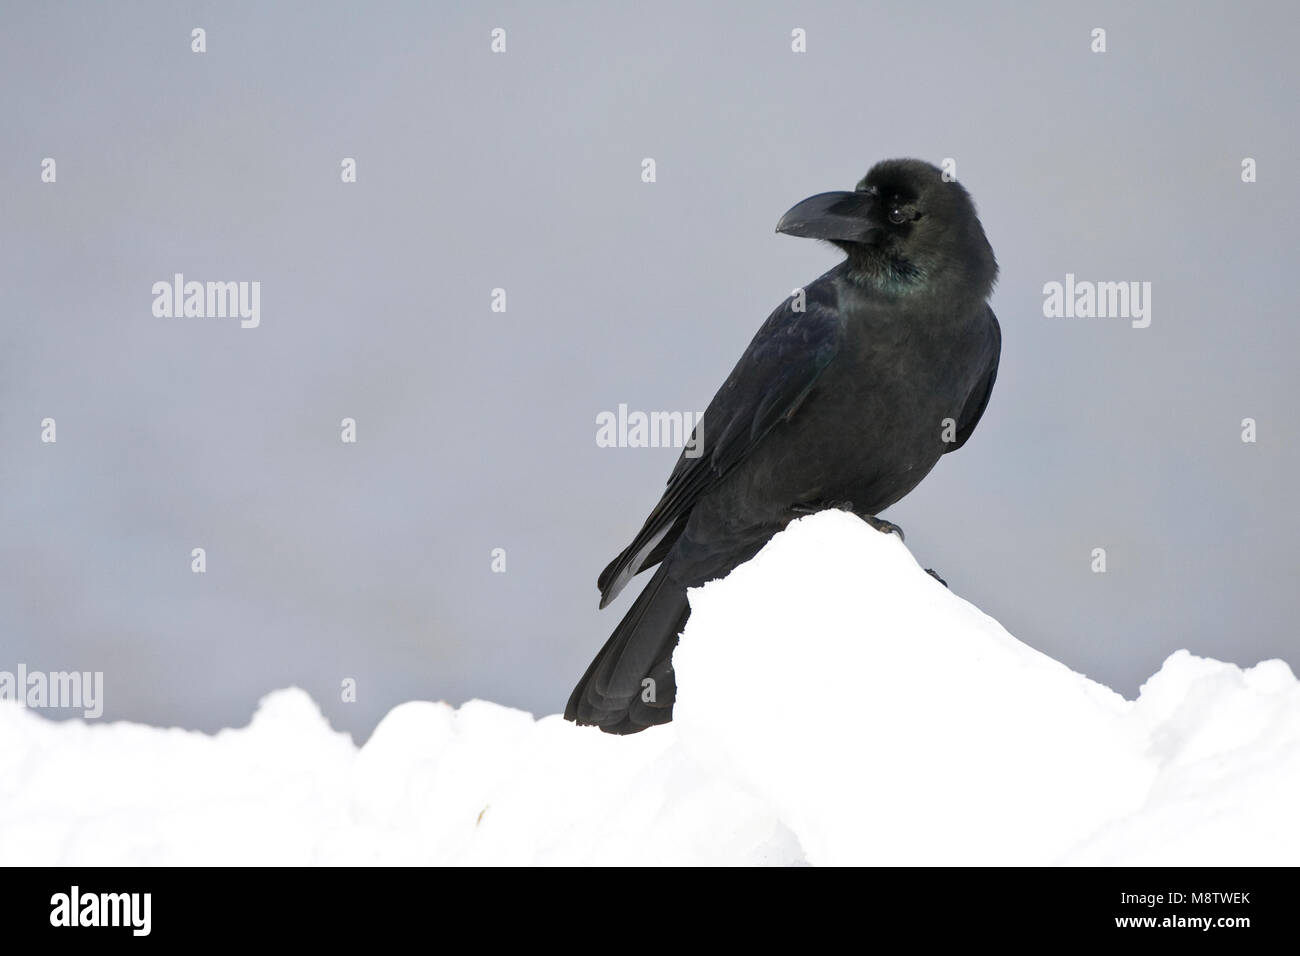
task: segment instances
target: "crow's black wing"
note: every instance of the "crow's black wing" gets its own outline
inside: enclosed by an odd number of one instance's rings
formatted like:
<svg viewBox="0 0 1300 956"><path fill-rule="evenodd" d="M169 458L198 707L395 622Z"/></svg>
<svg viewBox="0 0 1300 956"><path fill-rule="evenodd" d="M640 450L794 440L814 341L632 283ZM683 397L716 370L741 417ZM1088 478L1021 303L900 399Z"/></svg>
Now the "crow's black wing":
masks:
<svg viewBox="0 0 1300 956"><path fill-rule="evenodd" d="M631 544L607 566L598 579L604 608L636 573L660 561L684 527L693 504L751 452L777 422L791 418L840 347L843 334L842 320L836 309L833 283L825 277L805 288L805 311L794 311L794 298L787 299L765 322L705 412L693 436L694 458L683 452L672 473L663 496Z"/></svg>
<svg viewBox="0 0 1300 956"><path fill-rule="evenodd" d="M1001 341L1000 326L993 311L989 307L988 312L991 330L990 356L988 360L988 369L985 375L972 391L965 404L958 422L955 439L944 453L949 453L962 447L969 438L985 411L996 379L999 365Z"/></svg>

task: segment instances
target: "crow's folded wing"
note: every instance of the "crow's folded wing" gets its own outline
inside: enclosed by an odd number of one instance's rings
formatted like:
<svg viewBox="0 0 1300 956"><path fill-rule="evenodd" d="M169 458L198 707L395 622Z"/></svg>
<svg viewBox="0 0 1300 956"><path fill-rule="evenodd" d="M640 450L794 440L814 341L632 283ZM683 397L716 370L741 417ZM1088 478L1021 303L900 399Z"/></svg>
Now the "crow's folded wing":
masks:
<svg viewBox="0 0 1300 956"><path fill-rule="evenodd" d="M794 311L794 298L787 299L766 321L705 412L690 443L698 455L689 458L685 450L679 458L662 497L631 544L600 574L601 608L609 604L636 573L660 561L681 531L695 502L749 454L779 421L791 419L839 348L844 333L829 284L816 283L805 290L805 311Z"/></svg>
<svg viewBox="0 0 1300 956"><path fill-rule="evenodd" d="M973 389L964 406L958 422L955 439L944 452L949 453L962 447L969 438L985 411L996 379L999 365L1001 341L1000 327L993 310L988 308L988 317L990 321L991 335L986 373Z"/></svg>

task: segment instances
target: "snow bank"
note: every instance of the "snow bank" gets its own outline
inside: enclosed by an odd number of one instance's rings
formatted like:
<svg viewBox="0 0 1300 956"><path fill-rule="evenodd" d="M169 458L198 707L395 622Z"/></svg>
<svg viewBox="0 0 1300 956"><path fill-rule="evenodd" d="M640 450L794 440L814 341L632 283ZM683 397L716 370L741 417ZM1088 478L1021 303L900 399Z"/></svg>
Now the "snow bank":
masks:
<svg viewBox="0 0 1300 956"><path fill-rule="evenodd" d="M623 739L475 700L456 710L444 704L409 703L393 709L362 748L330 728L306 693L290 688L267 696L248 727L212 735L126 724L50 722L8 701L0 705L0 864L454 863L1031 864L1295 864L1300 861L1300 685L1284 663L1271 660L1248 670L1176 652L1131 703L1017 641L994 621L926 576L900 542L841 512L827 512L796 522L748 565L692 594L693 614L676 658L680 692L676 723Z"/></svg>

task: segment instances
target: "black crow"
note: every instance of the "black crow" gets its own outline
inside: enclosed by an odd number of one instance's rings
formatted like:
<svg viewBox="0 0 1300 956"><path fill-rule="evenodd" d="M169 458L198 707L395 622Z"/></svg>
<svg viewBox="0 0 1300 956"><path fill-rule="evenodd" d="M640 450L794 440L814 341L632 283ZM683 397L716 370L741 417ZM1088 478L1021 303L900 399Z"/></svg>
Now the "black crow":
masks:
<svg viewBox="0 0 1300 956"><path fill-rule="evenodd" d="M822 193L794 205L777 224L777 232L829 241L845 252L847 259L785 301L770 315L704 413L695 436L702 454L678 459L663 496L631 543L598 577L602 608L639 572L658 564L659 568L577 684L566 707L565 718L618 735L671 721L675 687L671 656L689 614L686 589L722 576L755 555L772 536L800 515L831 507L848 508L882 531L902 531L877 515L915 488L944 454L963 447L985 410L998 371L1000 326L987 303L998 269L966 188L920 160L880 161L852 191Z"/></svg>

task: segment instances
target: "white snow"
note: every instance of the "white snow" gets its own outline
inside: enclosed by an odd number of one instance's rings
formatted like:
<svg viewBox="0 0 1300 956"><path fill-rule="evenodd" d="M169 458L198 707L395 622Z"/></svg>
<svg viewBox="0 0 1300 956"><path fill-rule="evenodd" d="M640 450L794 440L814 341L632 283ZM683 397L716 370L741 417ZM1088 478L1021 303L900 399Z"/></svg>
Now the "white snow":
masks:
<svg viewBox="0 0 1300 956"><path fill-rule="evenodd" d="M679 693L675 723L624 739L476 700L460 708L417 701L393 709L361 749L329 726L306 693L292 688L267 695L249 726L216 734L82 721L50 722L10 701L0 703L0 864L466 863L479 864L1183 864L1294 865L1300 861L1300 684L1281 660L1245 669L1177 651L1131 702L1021 643L990 618L925 575L900 541L838 511L796 521L749 564L691 594L692 616L676 657Z"/></svg>

